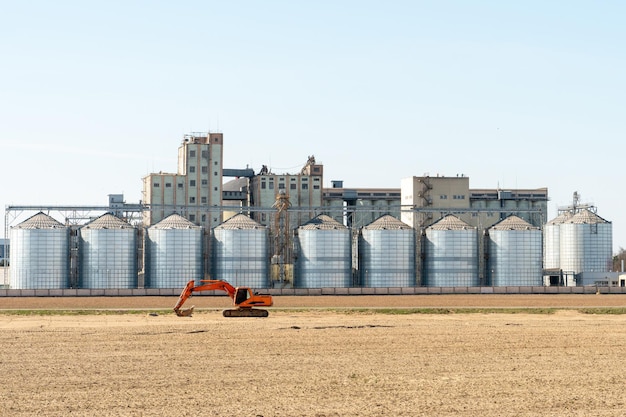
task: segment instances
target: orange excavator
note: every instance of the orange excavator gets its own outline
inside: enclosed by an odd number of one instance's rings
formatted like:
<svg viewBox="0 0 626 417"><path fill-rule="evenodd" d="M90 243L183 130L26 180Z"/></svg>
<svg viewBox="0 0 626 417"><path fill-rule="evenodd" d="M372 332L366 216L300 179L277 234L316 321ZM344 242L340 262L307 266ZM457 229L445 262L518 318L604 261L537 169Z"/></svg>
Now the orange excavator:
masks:
<svg viewBox="0 0 626 417"><path fill-rule="evenodd" d="M215 290L221 290L226 292L233 301L234 309L228 309L223 311L223 317L268 317L269 313L267 310L255 308L253 307L264 306L268 307L273 305L272 295L253 293L250 288L244 287L234 287L226 281L220 280L200 280L200 284L196 285L194 280L190 280L183 290L173 310L180 317L187 317L192 315L195 306L187 309L180 309L186 300L195 292Z"/></svg>

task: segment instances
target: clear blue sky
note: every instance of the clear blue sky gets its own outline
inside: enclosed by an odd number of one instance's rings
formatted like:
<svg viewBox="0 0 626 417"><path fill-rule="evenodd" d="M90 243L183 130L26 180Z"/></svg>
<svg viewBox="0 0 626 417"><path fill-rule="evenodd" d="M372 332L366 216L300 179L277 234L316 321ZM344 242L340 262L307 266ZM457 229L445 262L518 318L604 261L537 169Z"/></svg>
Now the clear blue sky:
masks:
<svg viewBox="0 0 626 417"><path fill-rule="evenodd" d="M0 206L34 204L107 204L107 194L124 193L128 203L141 199L141 178L149 172L175 171L178 146L185 132L214 130L225 133L225 168L261 167L264 163L277 172L296 172L311 154L325 166L325 186L340 178L347 187L399 187L401 178L426 174L469 175L471 188L549 188L549 218L556 216L556 207L570 204L574 190L580 192L583 202L596 204L599 215L613 223L614 251L626 246L626 234L623 154L626 129L626 3L619 1L592 2L570 1L271 1L115 1L99 2L61 1L3 1L0 16L0 125L1 177Z"/></svg>

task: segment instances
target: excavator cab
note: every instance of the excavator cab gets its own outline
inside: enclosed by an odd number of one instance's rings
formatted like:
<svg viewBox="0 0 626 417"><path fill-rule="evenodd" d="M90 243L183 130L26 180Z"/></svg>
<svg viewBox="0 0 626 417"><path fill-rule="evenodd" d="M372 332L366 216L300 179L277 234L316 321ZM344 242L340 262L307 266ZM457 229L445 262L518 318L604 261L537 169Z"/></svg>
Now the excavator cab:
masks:
<svg viewBox="0 0 626 417"><path fill-rule="evenodd" d="M250 298L250 290L247 288L236 288L235 298L234 299L234 303L235 305L239 305L246 301L246 300Z"/></svg>

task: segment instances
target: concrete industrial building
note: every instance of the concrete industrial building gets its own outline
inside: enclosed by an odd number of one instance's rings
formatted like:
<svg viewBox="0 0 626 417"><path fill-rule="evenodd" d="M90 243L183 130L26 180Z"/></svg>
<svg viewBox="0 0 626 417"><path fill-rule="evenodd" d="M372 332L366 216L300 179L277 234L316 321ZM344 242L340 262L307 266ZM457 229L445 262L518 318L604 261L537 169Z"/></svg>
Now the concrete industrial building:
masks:
<svg viewBox="0 0 626 417"><path fill-rule="evenodd" d="M488 228L511 214L515 214L535 227L542 227L547 217L548 188L530 189L469 189L469 177L462 175L453 177L435 176L409 177L401 180L401 203L403 208L401 218L403 222L417 229L427 227L448 214L454 214L459 218L470 225L476 227L480 230Z"/></svg>
<svg viewBox="0 0 626 417"><path fill-rule="evenodd" d="M333 219L349 227L362 227L371 223L382 216L388 214L400 220L401 212L401 196L400 189L396 188L344 188L343 181L339 180L332 180L332 187L323 189L323 207Z"/></svg>
<svg viewBox="0 0 626 417"><path fill-rule="evenodd" d="M185 136L178 150L178 173L152 173L143 178L143 203L149 206L149 210L144 211L144 225L149 226L155 224L174 213L182 215L193 223L210 229L222 223L222 215L219 207L222 203L223 133L193 133Z"/></svg>
<svg viewBox="0 0 626 417"><path fill-rule="evenodd" d="M295 174L276 174L264 165L259 173L250 179L249 188L249 201L252 212L251 217L262 225L271 226L274 213L269 213L263 209L270 209L275 206L279 194L285 195L290 211L289 225L296 227L305 223L319 214L319 209L322 205L323 189L323 165L316 163L315 156L309 156L308 160L299 173Z"/></svg>

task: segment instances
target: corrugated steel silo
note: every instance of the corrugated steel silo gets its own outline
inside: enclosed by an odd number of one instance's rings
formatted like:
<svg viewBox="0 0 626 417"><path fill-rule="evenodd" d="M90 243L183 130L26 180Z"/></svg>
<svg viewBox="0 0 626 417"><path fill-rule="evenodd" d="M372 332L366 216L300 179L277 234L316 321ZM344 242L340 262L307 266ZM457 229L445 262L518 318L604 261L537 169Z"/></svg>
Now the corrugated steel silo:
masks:
<svg viewBox="0 0 626 417"><path fill-rule="evenodd" d="M297 229L298 236L296 240L298 247L298 254L296 265L295 287L302 288L349 287L352 282L352 275L351 234L349 229L327 215L319 215Z"/></svg>
<svg viewBox="0 0 626 417"><path fill-rule="evenodd" d="M540 229L523 220L517 216L511 215L488 229L488 270L492 286L538 286L543 285L542 268L542 234Z"/></svg>
<svg viewBox="0 0 626 417"><path fill-rule="evenodd" d="M561 269L578 274L584 272L606 272L612 270L612 224L589 210L585 208L560 225L560 259Z"/></svg>
<svg viewBox="0 0 626 417"><path fill-rule="evenodd" d="M555 218L547 223L544 227L543 236L544 234L544 263L543 267L546 269L560 269L561 262L560 261L560 241L561 225L573 216L570 212L563 212Z"/></svg>
<svg viewBox="0 0 626 417"><path fill-rule="evenodd" d="M426 229L425 233L424 252L425 252L423 273L425 286L435 287L476 286L480 285L478 270L478 246L477 229L469 225L453 215L447 215Z"/></svg>
<svg viewBox="0 0 626 417"><path fill-rule="evenodd" d="M254 288L268 288L270 283L269 276L269 260L268 231L266 227L258 223L244 214L237 214L213 229L213 279L225 280L235 286L246 286Z"/></svg>
<svg viewBox="0 0 626 417"><path fill-rule="evenodd" d="M17 289L64 289L69 287L69 229L51 217L40 212L16 226L11 228L10 275L10 288Z"/></svg>
<svg viewBox="0 0 626 417"><path fill-rule="evenodd" d="M390 215L384 215L362 229L359 241L359 267L361 282L364 287L406 287L415 286L415 234L414 229Z"/></svg>
<svg viewBox="0 0 626 417"><path fill-rule="evenodd" d="M202 227L196 225L178 214L172 214L156 224L148 228L146 246L146 288L183 288L189 280L199 280L203 278L202 250L202 240L203 234Z"/></svg>
<svg viewBox="0 0 626 417"><path fill-rule="evenodd" d="M136 228L115 216L107 213L99 217L80 228L80 265L81 274L80 278L81 288L92 289L125 289L136 288L138 279L137 270L137 237Z"/></svg>

